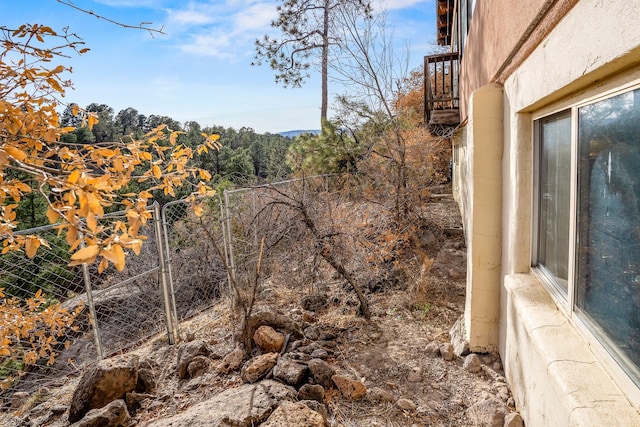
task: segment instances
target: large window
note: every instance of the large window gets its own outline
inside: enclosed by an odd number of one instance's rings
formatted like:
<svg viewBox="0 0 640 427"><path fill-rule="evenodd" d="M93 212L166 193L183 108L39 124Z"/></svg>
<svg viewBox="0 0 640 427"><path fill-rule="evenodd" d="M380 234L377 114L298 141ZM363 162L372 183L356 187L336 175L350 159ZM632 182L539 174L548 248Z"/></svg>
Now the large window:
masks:
<svg viewBox="0 0 640 427"><path fill-rule="evenodd" d="M560 301L582 321L636 383L640 386L640 88L581 105L577 105L564 112L536 121L537 157L537 246L534 262L547 280L565 299Z"/></svg>

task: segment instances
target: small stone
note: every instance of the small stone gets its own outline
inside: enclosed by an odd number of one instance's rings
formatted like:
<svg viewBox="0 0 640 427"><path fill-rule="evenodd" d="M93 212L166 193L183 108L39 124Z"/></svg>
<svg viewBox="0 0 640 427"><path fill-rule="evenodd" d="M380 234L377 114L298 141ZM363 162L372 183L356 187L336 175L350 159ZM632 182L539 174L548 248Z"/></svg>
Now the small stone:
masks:
<svg viewBox="0 0 640 427"><path fill-rule="evenodd" d="M415 382L419 382L422 380L422 376L423 370L421 367L414 367L407 377L407 381L415 383Z"/></svg>
<svg viewBox="0 0 640 427"><path fill-rule="evenodd" d="M11 403L10 407L13 409L19 408L25 404L29 398L30 394L26 392L15 392L11 398Z"/></svg>
<svg viewBox="0 0 640 427"><path fill-rule="evenodd" d="M298 400L311 400L320 402L324 402L325 393L325 389L321 385L315 384L304 384L299 390L297 394Z"/></svg>
<svg viewBox="0 0 640 427"><path fill-rule="evenodd" d="M208 371L210 367L211 361L208 357L200 355L195 357L187 366L187 371L190 378L195 378L203 374Z"/></svg>
<svg viewBox="0 0 640 427"><path fill-rule="evenodd" d="M242 362L244 358L244 352L240 349L235 349L224 357L219 365L217 366L216 371L220 374L228 374L238 369L242 366Z"/></svg>
<svg viewBox="0 0 640 427"><path fill-rule="evenodd" d="M267 375L276 364L279 354L277 353L269 353L257 356L247 361L243 366L241 372L241 376L244 381L251 383L255 382Z"/></svg>
<svg viewBox="0 0 640 427"><path fill-rule="evenodd" d="M479 358L477 354L473 353L465 357L463 368L467 371L471 373L479 373L482 369L482 365Z"/></svg>
<svg viewBox="0 0 640 427"><path fill-rule="evenodd" d="M73 427L116 427L129 425L131 418L126 405L122 399L118 399L101 408L91 410Z"/></svg>
<svg viewBox="0 0 640 427"><path fill-rule="evenodd" d="M446 361L452 361L454 358L454 354L453 345L450 343L445 343L440 346L440 351L442 358Z"/></svg>
<svg viewBox="0 0 640 427"><path fill-rule="evenodd" d="M441 353L440 349L441 347L441 343L437 341L433 341L426 345L425 349L425 353L430 356L435 357L440 357Z"/></svg>
<svg viewBox="0 0 640 427"><path fill-rule="evenodd" d="M410 400L405 398L401 398L396 402L396 406L400 409L406 411L412 412L416 410L417 406L414 402Z"/></svg>
<svg viewBox="0 0 640 427"><path fill-rule="evenodd" d="M505 416L504 423L504 427L524 427L524 422L521 416L518 412L513 412Z"/></svg>
<svg viewBox="0 0 640 427"><path fill-rule="evenodd" d="M367 390L364 384L357 380L351 379L341 375L336 374L331 377L336 386L344 397L350 400L359 400L363 398L366 394Z"/></svg>
<svg viewBox="0 0 640 427"><path fill-rule="evenodd" d="M303 400L299 402L309 407L312 410L320 414L323 418L325 422L326 423L328 416L328 411L325 405L315 400Z"/></svg>
<svg viewBox="0 0 640 427"><path fill-rule="evenodd" d="M492 363L493 362L493 358L489 355L482 355L480 358L481 362L486 365L488 365Z"/></svg>
<svg viewBox="0 0 640 427"><path fill-rule="evenodd" d="M274 378L278 379L291 386L297 387L306 379L308 371L307 367L294 361L287 357L284 356L278 359L277 363L273 369L273 374Z"/></svg>
<svg viewBox="0 0 640 427"><path fill-rule="evenodd" d="M385 402L393 403L395 400L394 396L388 391L379 387L374 387L368 391L368 399L372 401Z"/></svg>
<svg viewBox="0 0 640 427"><path fill-rule="evenodd" d="M281 350L285 340L285 336L275 330L271 327L266 325L262 325L256 330L254 334L253 339L256 345L263 350L270 353L277 353Z"/></svg>
<svg viewBox="0 0 640 427"><path fill-rule="evenodd" d="M261 424L264 427L300 426L309 427L325 427L325 421L322 415L300 402L293 402L283 401L269 417L265 423Z"/></svg>
<svg viewBox="0 0 640 427"><path fill-rule="evenodd" d="M210 349L205 341L201 340L194 341L188 342L179 347L177 355L177 361L178 377L181 379L187 378L188 373L187 369L190 362L197 356L208 356L210 353Z"/></svg>
<svg viewBox="0 0 640 427"><path fill-rule="evenodd" d="M492 366L495 371L501 371L503 367L501 362L497 361L495 362L494 362Z"/></svg>
<svg viewBox="0 0 640 427"><path fill-rule="evenodd" d="M461 357L468 355L470 351L468 342L466 339L465 325L464 318L460 317L455 323L451 329L450 334L453 347L453 353L458 356Z"/></svg>
<svg viewBox="0 0 640 427"><path fill-rule="evenodd" d="M335 374L335 368L323 360L319 359L310 359L307 363L309 369L311 373L313 379L315 383L322 385L325 389L332 388L334 384L331 377Z"/></svg>
<svg viewBox="0 0 640 427"><path fill-rule="evenodd" d="M145 400L153 398L154 396L150 394L144 393L139 393L135 392L130 392L126 394L125 399L127 407L132 408L139 407L141 402Z"/></svg>
<svg viewBox="0 0 640 427"><path fill-rule="evenodd" d="M467 413L475 424L473 425L480 425L490 427L503 427L506 415L510 412L504 403L494 398L488 398L477 403L467 409Z"/></svg>
<svg viewBox="0 0 640 427"><path fill-rule="evenodd" d="M320 348L313 351L310 356L312 358L323 359L323 360L328 358L329 356L328 352L324 349Z"/></svg>

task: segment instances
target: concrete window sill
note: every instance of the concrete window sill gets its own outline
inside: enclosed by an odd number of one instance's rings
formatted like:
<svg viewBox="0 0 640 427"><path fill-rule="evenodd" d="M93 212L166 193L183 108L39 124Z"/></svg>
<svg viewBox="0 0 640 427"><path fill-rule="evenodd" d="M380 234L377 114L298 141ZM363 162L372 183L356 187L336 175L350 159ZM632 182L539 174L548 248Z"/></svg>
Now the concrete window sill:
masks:
<svg viewBox="0 0 640 427"><path fill-rule="evenodd" d="M523 415L528 426L640 426L640 415L615 383L575 327L557 307L545 289L531 274L505 276L504 285L506 296L506 323L503 319L503 360L508 380L520 411Z"/></svg>

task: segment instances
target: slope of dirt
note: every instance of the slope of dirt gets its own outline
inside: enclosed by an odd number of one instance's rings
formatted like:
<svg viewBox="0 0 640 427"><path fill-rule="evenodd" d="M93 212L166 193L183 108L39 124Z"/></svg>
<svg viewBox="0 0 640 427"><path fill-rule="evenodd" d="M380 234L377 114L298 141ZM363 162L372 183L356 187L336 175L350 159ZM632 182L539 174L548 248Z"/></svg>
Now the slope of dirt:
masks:
<svg viewBox="0 0 640 427"><path fill-rule="evenodd" d="M304 328L322 327L333 330L328 361L340 372L362 382L370 393L364 399L348 400L335 389L326 390L327 426L446 426L501 425L505 414L513 410L513 401L503 377L499 357L493 354L477 355L482 365L476 369L468 368L465 358L452 355L450 345L450 329L463 313L465 285L464 276L464 244L457 205L446 199L429 204L423 213L427 223L435 224L436 232L427 230L413 237L432 241L430 247L439 248L414 261L414 274L408 286L399 279L382 281L367 290L373 318L368 322L357 315L357 299L340 280L306 289L291 289L274 281L264 284L256 309L283 313ZM133 414L133 425L141 425L181 413L217 393L243 384L238 371L220 375L214 369L193 379L178 379L176 373L177 346L170 346L160 337L134 352L155 365L157 391L143 401ZM68 379L60 388L47 390L37 397L33 396L17 411L0 417L0 424L20 426L67 426L66 411L78 377ZM236 320L230 316L227 302L222 303L181 325L182 336L205 341L215 349L212 358L220 358L235 347ZM309 304L317 295L322 304ZM381 394L391 397L387 399L373 398Z"/></svg>

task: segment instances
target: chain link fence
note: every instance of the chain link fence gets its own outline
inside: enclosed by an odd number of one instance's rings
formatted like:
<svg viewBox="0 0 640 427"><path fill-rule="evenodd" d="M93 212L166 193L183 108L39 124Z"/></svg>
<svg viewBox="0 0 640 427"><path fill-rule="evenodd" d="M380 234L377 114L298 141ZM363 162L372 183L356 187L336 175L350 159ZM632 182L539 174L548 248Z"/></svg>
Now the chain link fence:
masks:
<svg viewBox="0 0 640 427"><path fill-rule="evenodd" d="M128 254L126 266L121 273L111 266L98 274L98 263L73 267L68 266L70 259L69 247L64 235L54 225L20 231L17 235L37 235L47 240L49 245L40 247L32 259L19 250L0 255L0 286L3 290L5 303L3 307L4 324L9 328L18 323L26 324L21 314L10 310L19 307L23 313L30 311L34 321L17 334L11 334L11 354L0 355L1 404L3 408L11 407L13 395L18 392L31 394L43 387L49 387L63 381L66 375L76 372L101 359L134 348L150 337L166 329L170 343L176 340L176 324L168 314L172 311L170 288L166 264L163 260L163 230L159 206L149 207L152 217L140 231L146 238L139 255ZM103 225L124 218L124 212L107 214L101 221ZM57 325L52 325L53 312L67 314L56 318ZM38 306L30 307L38 301Z"/></svg>
<svg viewBox="0 0 640 427"><path fill-rule="evenodd" d="M36 325L10 344L15 351L10 355L0 355L1 407L10 408L15 392L33 393L42 388L64 383L66 375L79 371L100 359L135 348L152 336L166 331L169 344L179 341L179 323L200 313L231 293L230 275L242 291L249 291L254 281L259 258L263 289L269 286L270 277L284 277L292 288L307 283L319 261L316 248L309 244L309 232L295 207L304 205L312 209L311 200L318 200L318 194L326 193L331 183L329 177L313 177L257 187L225 191L218 196L200 200L204 213L197 217L184 199L149 208L152 217L140 231L146 238L139 255L128 254L125 269L119 273L113 266L98 274L98 264L69 267L69 246L55 225L20 231L22 235L38 235L49 241L49 247L41 246L33 258L28 258L21 250L0 255L0 285L7 300L24 309L38 296L45 302L34 311L39 315L46 307L61 308L69 315L48 342L46 351L42 351L42 342L36 336L45 324ZM107 215L102 220L105 226L125 215L121 212ZM32 350L38 355L35 362L24 357Z"/></svg>

